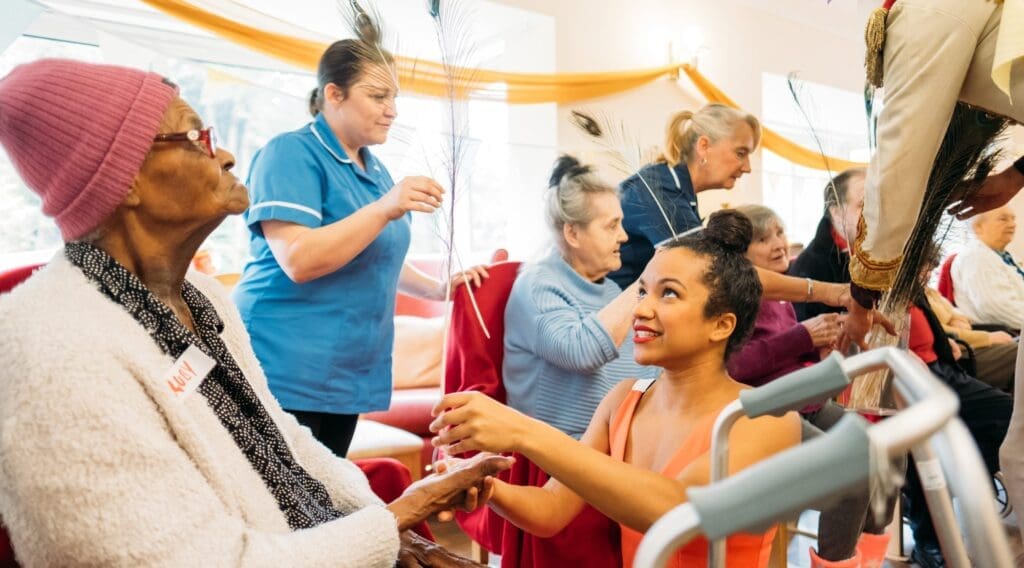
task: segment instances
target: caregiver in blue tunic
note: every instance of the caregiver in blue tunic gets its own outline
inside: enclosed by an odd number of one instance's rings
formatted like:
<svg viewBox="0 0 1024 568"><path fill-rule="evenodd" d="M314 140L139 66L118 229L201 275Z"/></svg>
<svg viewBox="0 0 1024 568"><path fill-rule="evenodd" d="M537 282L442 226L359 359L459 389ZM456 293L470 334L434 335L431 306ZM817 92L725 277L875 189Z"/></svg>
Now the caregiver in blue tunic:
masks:
<svg viewBox="0 0 1024 568"><path fill-rule="evenodd" d="M411 211L432 212L441 204L444 189L428 177L406 177L396 184L385 167L367 147L385 142L397 112L395 102L397 91L389 60L370 61L356 39L332 43L319 62L317 87L311 105L315 120L302 128L275 137L255 155L248 179L252 202L246 214L251 257L233 294L275 397L338 456L346 455L359 413L385 409L390 405L394 310L396 292L442 301L446 285L404 262L410 243ZM468 274L477 284L485 272L474 268Z"/></svg>

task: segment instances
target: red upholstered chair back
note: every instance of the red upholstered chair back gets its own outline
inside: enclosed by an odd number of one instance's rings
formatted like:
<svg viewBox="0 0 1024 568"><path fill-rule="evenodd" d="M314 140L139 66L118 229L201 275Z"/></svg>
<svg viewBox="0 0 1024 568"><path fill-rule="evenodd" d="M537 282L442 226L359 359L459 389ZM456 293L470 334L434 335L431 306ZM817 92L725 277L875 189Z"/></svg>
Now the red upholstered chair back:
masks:
<svg viewBox="0 0 1024 568"><path fill-rule="evenodd" d="M0 273L0 295L8 292L28 278L33 272L43 266L42 264L34 264L13 269ZM0 568L5 568L17 566L12 546L6 530L2 524L2 519L0 519Z"/></svg>
<svg viewBox="0 0 1024 568"><path fill-rule="evenodd" d="M955 300L954 287L951 272L951 265L956 256L955 252L947 258L940 266L937 286L938 292L955 306Z"/></svg>
<svg viewBox="0 0 1024 568"><path fill-rule="evenodd" d="M440 302L413 297L398 293L396 299L396 305L395 314L422 317L436 317L444 314L444 303ZM442 268L442 261L438 259L418 259L409 261L415 267L437 278ZM508 259L509 255L508 250L499 248L492 255L490 263L499 263Z"/></svg>
<svg viewBox="0 0 1024 568"><path fill-rule="evenodd" d="M502 381L501 373L504 351L503 341L505 308L521 263L509 261L492 264L488 269L489 276L474 292L474 297L490 336L486 337L479 323L468 292L464 286L457 288L453 301L451 325L447 353L447 368L444 384L445 393L471 390L483 392L501 402L505 402L505 391Z"/></svg>
<svg viewBox="0 0 1024 568"><path fill-rule="evenodd" d="M8 292L28 278L33 273L45 264L32 264L8 270L0 273L0 295Z"/></svg>
<svg viewBox="0 0 1024 568"><path fill-rule="evenodd" d="M568 527L553 538L539 538L528 534L506 521L490 508L485 507L471 513L457 512L456 517L461 529L484 548L502 556L502 565L526 568L560 568L564 566L588 566L594 568L616 568L621 565L618 526L588 505ZM489 276L475 292L475 298L491 338L484 336L465 288L460 287L454 299L445 382L445 393L471 390L482 392L501 402L506 402L506 393L501 372L504 352L504 313L521 262L498 262L488 268ZM547 475L523 455L515 454L516 462L510 470L501 473L497 477L511 484L541 487L547 479Z"/></svg>

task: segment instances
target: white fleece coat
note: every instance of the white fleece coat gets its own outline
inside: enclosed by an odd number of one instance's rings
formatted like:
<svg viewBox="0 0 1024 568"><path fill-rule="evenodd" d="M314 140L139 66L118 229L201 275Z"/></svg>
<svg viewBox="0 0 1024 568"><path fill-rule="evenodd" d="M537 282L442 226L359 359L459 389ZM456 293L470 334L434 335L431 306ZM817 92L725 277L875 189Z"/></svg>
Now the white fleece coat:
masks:
<svg viewBox="0 0 1024 568"><path fill-rule="evenodd" d="M271 493L198 391L178 401L162 377L174 363L122 307L112 302L60 253L54 261L0 301L0 516L10 532L18 560L25 566L315 566L392 567L400 545L395 519L371 491L364 475L350 462L335 457L280 407L269 391L237 311L217 282L197 273L188 277L209 299L225 324L222 338L299 461L313 477L322 482L345 517L309 529L292 531Z"/></svg>

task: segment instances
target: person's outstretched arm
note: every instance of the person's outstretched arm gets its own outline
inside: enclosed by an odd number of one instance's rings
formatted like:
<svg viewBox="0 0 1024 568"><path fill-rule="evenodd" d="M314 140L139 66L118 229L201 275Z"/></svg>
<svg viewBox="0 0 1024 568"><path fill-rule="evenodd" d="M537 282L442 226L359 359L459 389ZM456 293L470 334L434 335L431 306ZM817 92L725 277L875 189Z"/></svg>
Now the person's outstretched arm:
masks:
<svg viewBox="0 0 1024 568"><path fill-rule="evenodd" d="M686 468L678 478L668 478L657 473L621 462L588 444L578 442L554 428L525 416L478 393L456 393L446 396L434 409L439 415L430 428L438 434L436 443L449 445L453 453L472 450L519 451L538 466L607 516L642 533L668 511L687 500L686 489L692 486L708 484L710 476L710 459L706 454ZM731 432L729 472L735 472L785 449L799 441L800 431L799 417L792 413L782 418L760 418L756 420L740 420ZM613 412L631 385L621 382L604 400L595 415L591 427L606 431ZM495 491L495 507L515 507L518 514L529 510ZM546 509L537 509L532 515L542 514Z"/></svg>

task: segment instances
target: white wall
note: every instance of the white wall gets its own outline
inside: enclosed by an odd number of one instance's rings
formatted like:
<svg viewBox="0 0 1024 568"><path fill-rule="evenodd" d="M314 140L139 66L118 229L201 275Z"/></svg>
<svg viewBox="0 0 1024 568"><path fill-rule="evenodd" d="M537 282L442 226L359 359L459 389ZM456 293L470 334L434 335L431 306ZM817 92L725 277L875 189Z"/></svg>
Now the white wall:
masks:
<svg viewBox="0 0 1024 568"><path fill-rule="evenodd" d="M556 23L558 70L562 72L599 71L652 67L668 63L670 41L684 44L686 32L692 25L702 28L706 50L699 62L700 71L746 109L759 116L761 103L761 75L766 71L782 74L797 71L803 79L859 92L863 81L862 60L863 49L861 12L852 0L834 0L830 5L821 0L718 0L712 3L693 0L636 0L629 2L595 2L591 0L500 0L506 3L552 15ZM697 108L706 102L683 77L680 88L667 78L632 91L587 102L582 106L604 109L627 123L634 130L643 146L660 145L666 120L674 111ZM734 204L761 200L760 155L753 162L753 174L742 178L733 192L711 191L700 196L705 215L723 202ZM559 142L564 151L587 153L588 144L565 120L573 105L560 105Z"/></svg>
<svg viewBox="0 0 1024 568"><path fill-rule="evenodd" d="M683 44L689 27L700 26L707 50L699 60L699 70L728 95L755 115L761 116L761 79L763 71L785 75L796 70L802 79L858 92L863 86L863 27L868 13L879 3L873 0L717 0L713 2L694 0L642 0L622 1L568 0L495 0L552 16L556 24L557 68L560 72L608 71L653 67L669 62L669 41ZM625 93L585 102L582 106L611 112L634 130L642 146L655 146L661 143L665 121L675 110L695 109L705 102L684 77L679 82L681 89L668 78ZM706 215L724 203L761 202L760 154L753 161L753 173L741 179L734 190L705 192L700 197L702 212ZM578 105L559 105L559 148L593 159L600 155L567 121L568 112ZM1011 202L1022 225L1010 249L1017 258L1024 259L1024 192ZM1006 152L1011 161L1024 154L1024 127L1015 127ZM603 169L609 177L620 176L613 168Z"/></svg>

